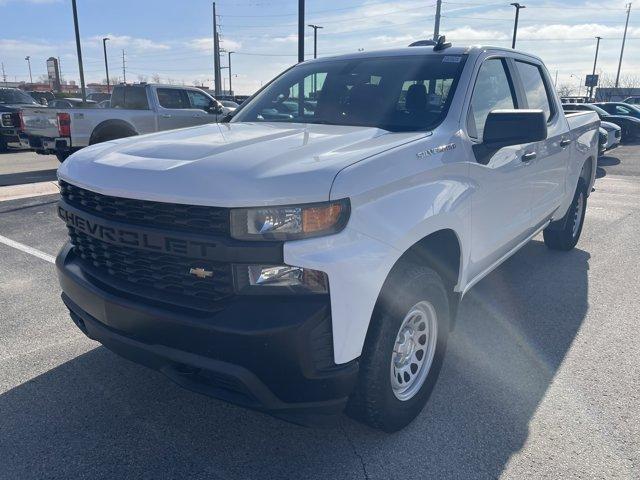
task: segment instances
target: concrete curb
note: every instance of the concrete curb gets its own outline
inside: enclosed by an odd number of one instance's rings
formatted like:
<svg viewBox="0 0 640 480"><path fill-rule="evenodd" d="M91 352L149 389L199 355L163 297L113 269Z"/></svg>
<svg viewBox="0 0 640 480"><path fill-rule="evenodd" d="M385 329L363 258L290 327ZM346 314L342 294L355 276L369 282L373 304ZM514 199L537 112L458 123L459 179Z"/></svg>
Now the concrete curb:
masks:
<svg viewBox="0 0 640 480"><path fill-rule="evenodd" d="M0 187L0 202L18 199L55 194L59 193L58 183L54 181L47 181L45 182L6 186Z"/></svg>

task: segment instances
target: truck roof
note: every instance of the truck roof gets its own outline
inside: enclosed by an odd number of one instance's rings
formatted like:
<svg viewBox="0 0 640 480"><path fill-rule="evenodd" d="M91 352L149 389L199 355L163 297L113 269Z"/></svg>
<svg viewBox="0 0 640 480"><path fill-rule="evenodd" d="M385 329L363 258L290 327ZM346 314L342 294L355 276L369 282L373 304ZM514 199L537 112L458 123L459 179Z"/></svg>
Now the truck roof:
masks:
<svg viewBox="0 0 640 480"><path fill-rule="evenodd" d="M472 45L468 46L453 46L435 51L433 46L414 46L358 52L324 57L317 59L309 60L306 62L320 62L328 60L334 60L363 58L386 57L420 55L452 55L479 54L486 51L498 51L512 54L516 53L527 56L542 62L540 58L534 55L510 48L485 45Z"/></svg>

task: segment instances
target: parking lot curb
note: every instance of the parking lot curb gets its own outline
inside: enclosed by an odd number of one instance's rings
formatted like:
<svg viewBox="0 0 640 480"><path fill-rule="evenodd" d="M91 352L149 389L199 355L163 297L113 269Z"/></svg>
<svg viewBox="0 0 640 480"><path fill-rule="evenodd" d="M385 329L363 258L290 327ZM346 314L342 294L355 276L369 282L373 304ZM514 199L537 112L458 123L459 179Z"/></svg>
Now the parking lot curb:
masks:
<svg viewBox="0 0 640 480"><path fill-rule="evenodd" d="M19 199L54 194L59 193L59 188L57 182L53 181L48 181L44 182L6 186L0 187L0 202Z"/></svg>

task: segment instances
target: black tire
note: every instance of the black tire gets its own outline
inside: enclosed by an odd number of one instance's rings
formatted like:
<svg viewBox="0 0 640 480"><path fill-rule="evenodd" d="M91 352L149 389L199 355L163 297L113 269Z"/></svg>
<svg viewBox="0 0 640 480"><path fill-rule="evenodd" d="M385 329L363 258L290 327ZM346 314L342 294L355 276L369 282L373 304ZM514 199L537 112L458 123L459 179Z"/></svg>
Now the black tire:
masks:
<svg viewBox="0 0 640 480"><path fill-rule="evenodd" d="M131 129L125 126L121 125L113 125L111 126L107 126L100 128L93 133L90 140L89 144L92 145L104 142L137 135L137 133Z"/></svg>
<svg viewBox="0 0 640 480"><path fill-rule="evenodd" d="M554 250L569 251L575 247L580 237L584 222L587 204L587 189L586 182L581 178L578 183L572 203L564 218L558 222L550 225L543 231L543 235L545 244L548 248ZM581 201L582 206L581 211L578 211Z"/></svg>
<svg viewBox="0 0 640 480"><path fill-rule="evenodd" d="M71 154L73 152L56 152L56 157L60 163L64 162Z"/></svg>
<svg viewBox="0 0 640 480"><path fill-rule="evenodd" d="M8 151L8 147L7 144L4 139L0 138L0 153L4 153Z"/></svg>
<svg viewBox="0 0 640 480"><path fill-rule="evenodd" d="M414 420L421 411L429 398L440 372L446 349L450 323L448 297L444 284L440 276L429 267L409 266L399 268L386 282L374 311L361 358L358 382L347 406L347 413L354 418L374 428L389 432L398 431ZM391 363L397 335L407 314L413 306L424 301L429 302L436 312L437 332L433 361L419 390L410 399L400 400L394 392L391 379Z"/></svg>

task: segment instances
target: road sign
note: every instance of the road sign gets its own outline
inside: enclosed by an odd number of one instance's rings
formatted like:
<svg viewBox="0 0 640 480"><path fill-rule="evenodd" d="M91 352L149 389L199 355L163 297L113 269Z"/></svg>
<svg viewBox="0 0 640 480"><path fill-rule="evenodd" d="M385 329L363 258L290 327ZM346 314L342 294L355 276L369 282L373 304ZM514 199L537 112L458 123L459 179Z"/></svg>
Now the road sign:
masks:
<svg viewBox="0 0 640 480"><path fill-rule="evenodd" d="M598 85L598 81L599 75L595 74L596 75L586 75L585 82L585 86L588 87L594 87Z"/></svg>

